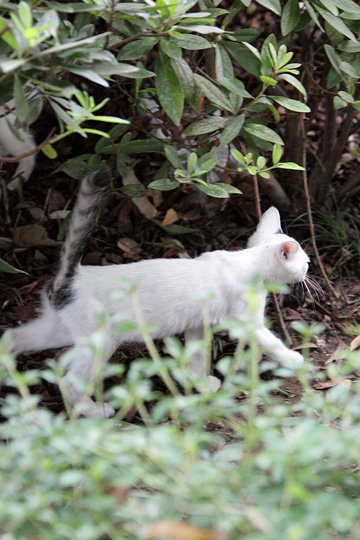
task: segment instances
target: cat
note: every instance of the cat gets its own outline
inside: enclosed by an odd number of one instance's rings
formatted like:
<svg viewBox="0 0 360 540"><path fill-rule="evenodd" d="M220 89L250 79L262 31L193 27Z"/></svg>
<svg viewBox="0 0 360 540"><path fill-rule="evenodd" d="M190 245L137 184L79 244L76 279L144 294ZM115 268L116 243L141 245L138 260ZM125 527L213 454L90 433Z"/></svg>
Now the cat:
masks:
<svg viewBox="0 0 360 540"><path fill-rule="evenodd" d="M31 155L21 158L12 178L15 180L21 176L26 182L31 175L35 165L35 153L36 143L31 133L21 128L16 130L20 138L17 137L9 126L14 124L16 117L14 113L14 102L10 101L4 106L0 106L0 154L15 156L29 152L34 152ZM18 184L15 181L14 188Z"/></svg>
<svg viewBox="0 0 360 540"><path fill-rule="evenodd" d="M38 319L6 332L10 336L11 350L14 355L24 352L71 346L74 350L74 358L61 384L63 393L70 404L77 407L84 416L109 417L115 413L109 405L95 403L91 398L80 393L74 381L78 377L91 381L96 367L89 348L82 342L97 329L95 314L104 311L118 321L122 319L137 321L130 297L115 295L123 281L138 282L138 296L145 323L157 322L157 330L152 332L152 337L157 338L184 333L186 342L201 339L203 334L201 297L211 288L212 296L208 301L208 314L211 324L215 325L228 317L246 320L247 306L241 285L259 276L263 283L295 284L306 279L309 259L297 241L282 232L279 211L274 207L269 208L262 216L255 232L250 238L246 249L232 252L221 250L205 253L193 259L162 259L146 260L127 264L103 266L82 266L80 262L85 243L95 221L100 198L111 181L108 170L104 169L86 176L82 181L70 222L68 233L61 252L59 269L43 293L41 314ZM289 349L266 327L264 317L266 294L261 293L256 317L256 337L260 349L285 366L296 369L304 362L301 353ZM120 336L109 323L101 362L105 363L124 341L140 342L142 338L136 331ZM199 354L192 359L189 369L205 379L205 359ZM212 390L216 390L221 383L215 376L208 379Z"/></svg>

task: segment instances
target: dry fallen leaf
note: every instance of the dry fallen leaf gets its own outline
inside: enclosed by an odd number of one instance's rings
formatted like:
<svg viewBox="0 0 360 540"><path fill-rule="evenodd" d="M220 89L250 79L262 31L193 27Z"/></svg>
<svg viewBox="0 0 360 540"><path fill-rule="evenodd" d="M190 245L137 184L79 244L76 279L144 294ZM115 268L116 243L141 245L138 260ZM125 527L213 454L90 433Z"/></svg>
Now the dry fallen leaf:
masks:
<svg viewBox="0 0 360 540"><path fill-rule="evenodd" d="M172 208L171 208L169 209L168 209L162 222L162 225L165 226L170 225L178 221L179 220L179 216L176 211Z"/></svg>
<svg viewBox="0 0 360 540"><path fill-rule="evenodd" d="M337 346L335 350L325 362L325 366L333 362L334 361L340 360L343 358L344 354L344 350L346 349L347 345L342 341L340 341Z"/></svg>
<svg viewBox="0 0 360 540"><path fill-rule="evenodd" d="M150 538L156 540L201 540L225 540L225 535L219 531L199 528L188 523L179 521L163 520L164 521L159 521L148 527L145 533L147 538Z"/></svg>
<svg viewBox="0 0 360 540"><path fill-rule="evenodd" d="M141 249L140 245L134 240L127 237L123 237L117 241L117 245L120 249L126 253L132 258L138 261L141 250Z"/></svg>
<svg viewBox="0 0 360 540"><path fill-rule="evenodd" d="M54 219L58 220L59 219L63 220L64 219L70 214L70 210L66 210L64 209L62 210L57 210L50 213L49 216L50 219Z"/></svg>
<svg viewBox="0 0 360 540"><path fill-rule="evenodd" d="M360 335L359 335L353 339L350 344L350 350L352 351L358 349L356 348L360 348Z"/></svg>
<svg viewBox="0 0 360 540"><path fill-rule="evenodd" d="M48 237L46 229L41 225L37 224L33 224L10 229L13 237L14 243L17 247L24 247L47 246L56 246L60 243Z"/></svg>

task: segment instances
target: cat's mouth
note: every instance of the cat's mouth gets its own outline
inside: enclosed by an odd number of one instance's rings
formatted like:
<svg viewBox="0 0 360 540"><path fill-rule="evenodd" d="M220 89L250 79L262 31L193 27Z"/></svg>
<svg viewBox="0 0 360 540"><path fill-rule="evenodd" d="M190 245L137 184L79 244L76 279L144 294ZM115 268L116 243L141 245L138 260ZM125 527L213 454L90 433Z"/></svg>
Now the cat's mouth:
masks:
<svg viewBox="0 0 360 540"><path fill-rule="evenodd" d="M302 280L294 285L295 290L299 292L304 297L308 297L312 301L321 301L325 297L325 293L321 285L312 277L306 274L305 274Z"/></svg>

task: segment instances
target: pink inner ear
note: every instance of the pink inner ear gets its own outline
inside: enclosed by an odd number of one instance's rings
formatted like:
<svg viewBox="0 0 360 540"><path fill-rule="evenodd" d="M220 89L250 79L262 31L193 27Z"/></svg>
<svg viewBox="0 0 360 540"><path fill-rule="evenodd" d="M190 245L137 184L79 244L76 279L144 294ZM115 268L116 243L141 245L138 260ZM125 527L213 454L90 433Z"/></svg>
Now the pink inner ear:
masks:
<svg viewBox="0 0 360 540"><path fill-rule="evenodd" d="M288 241L282 244L280 249L281 257L286 260L293 254L297 252L299 248L299 246L296 242Z"/></svg>

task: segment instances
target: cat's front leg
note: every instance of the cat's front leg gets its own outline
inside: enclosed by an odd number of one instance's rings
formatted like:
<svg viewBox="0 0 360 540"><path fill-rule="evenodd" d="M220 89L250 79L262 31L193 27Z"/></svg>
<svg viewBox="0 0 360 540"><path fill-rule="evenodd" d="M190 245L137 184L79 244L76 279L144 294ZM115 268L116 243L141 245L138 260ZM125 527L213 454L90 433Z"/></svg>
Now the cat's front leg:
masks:
<svg viewBox="0 0 360 540"><path fill-rule="evenodd" d="M273 358L281 363L285 367L295 369L299 367L303 364L304 360L303 356L298 352L287 348L280 339L275 336L267 327L262 327L256 331L256 338L261 349L266 352Z"/></svg>
<svg viewBox="0 0 360 540"><path fill-rule="evenodd" d="M211 392L215 392L219 389L221 385L221 381L216 377L207 373L206 364L206 360L205 356L202 352L198 352L193 355L191 362L189 364L189 369L191 372L204 379L207 375L207 377L209 388ZM185 340L186 344L192 341L199 341L203 339L204 337L203 327L189 329L185 333Z"/></svg>
<svg viewBox="0 0 360 540"><path fill-rule="evenodd" d="M60 388L64 399L70 407L74 408L76 413L82 416L89 417L109 418L115 414L114 409L109 405L105 403L97 403L88 395L93 393L95 388L96 380L101 377L101 373L105 365L112 355L116 347L116 340L111 336L107 335L101 351L93 351L90 346L79 341L72 350L73 360L67 373L60 382Z"/></svg>

